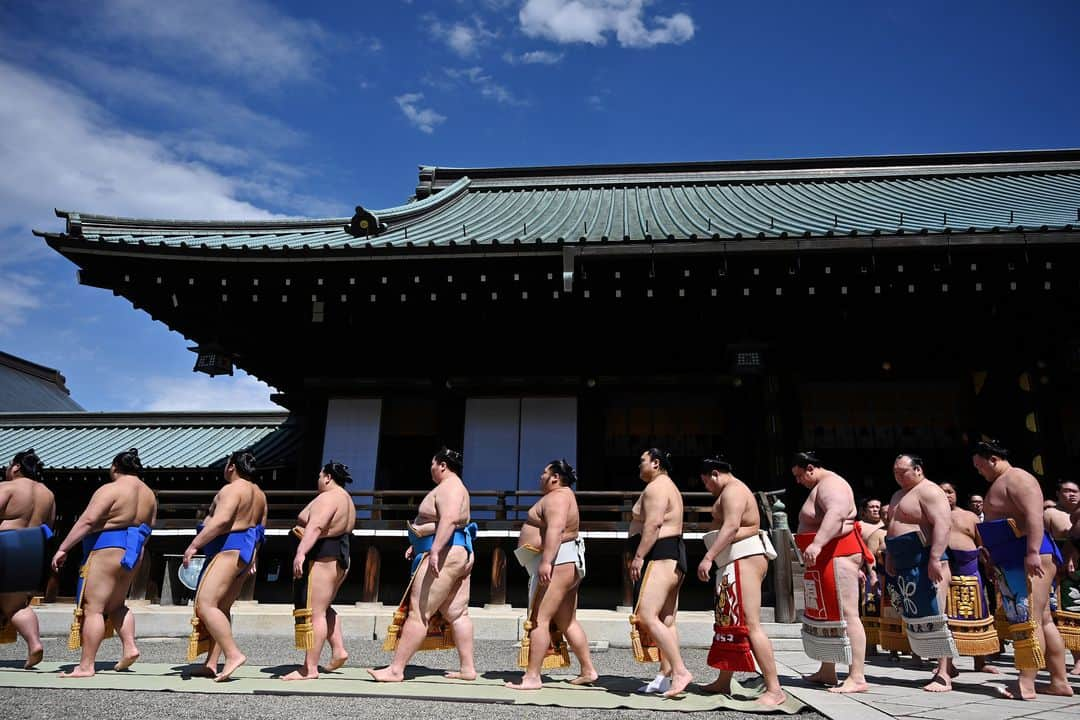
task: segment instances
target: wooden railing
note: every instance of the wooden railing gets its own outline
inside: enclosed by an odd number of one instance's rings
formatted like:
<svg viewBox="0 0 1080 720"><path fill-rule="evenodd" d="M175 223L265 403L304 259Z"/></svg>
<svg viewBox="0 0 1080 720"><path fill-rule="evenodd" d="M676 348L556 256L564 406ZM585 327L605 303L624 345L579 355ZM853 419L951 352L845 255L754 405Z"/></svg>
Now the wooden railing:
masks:
<svg viewBox="0 0 1080 720"><path fill-rule="evenodd" d="M359 516L358 527L369 529L402 529L405 521L415 518L418 505L429 490L382 490L353 492L352 496ZM495 491L471 491L471 514L482 530L516 530L520 528L528 510L541 496L540 491L499 490ZM583 531L624 531L629 527L633 505L641 491L580 491L576 493ZM157 527L163 529L192 529L207 516L215 492L206 490L162 490L157 493L159 504ZM297 515L316 494L308 490L267 490L269 528L290 528L294 523ZM704 532L712 522L711 508L715 498L708 492L684 492L684 532ZM766 518L771 517L770 497L783 493L783 490L756 494Z"/></svg>

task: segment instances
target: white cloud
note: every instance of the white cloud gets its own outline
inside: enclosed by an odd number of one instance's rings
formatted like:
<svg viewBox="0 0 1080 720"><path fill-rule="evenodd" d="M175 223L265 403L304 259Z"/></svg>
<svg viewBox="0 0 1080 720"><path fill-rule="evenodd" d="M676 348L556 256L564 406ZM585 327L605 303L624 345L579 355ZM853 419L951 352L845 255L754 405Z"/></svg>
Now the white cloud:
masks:
<svg viewBox="0 0 1080 720"><path fill-rule="evenodd" d="M179 218L265 218L272 214L238 198L239 181L198 163L182 162L161 142L117 128L110 117L96 104L60 82L0 61L0 127L4 128L0 152L0 213L12 228L51 228L57 226L51 208L80 209L106 214ZM41 242L27 236L25 242Z"/></svg>
<svg viewBox="0 0 1080 720"><path fill-rule="evenodd" d="M508 52L503 55L503 59L510 64L544 64L551 65L560 63L566 54L562 53L557 53L549 51L539 50L526 52L519 55Z"/></svg>
<svg viewBox="0 0 1080 720"><path fill-rule="evenodd" d="M281 406L271 402L270 395L277 391L265 383L239 370L235 376L218 376L213 378L198 373L188 377L152 376L141 380L141 392L132 394L139 399L137 411L196 411L219 410L235 411L244 410L282 410Z"/></svg>
<svg viewBox="0 0 1080 720"><path fill-rule="evenodd" d="M37 296L40 281L31 276L21 275L11 272L6 272L4 282L0 284L0 336L4 336L26 321L27 314L39 308L41 303Z"/></svg>
<svg viewBox="0 0 1080 720"><path fill-rule="evenodd" d="M560 43L586 43L599 46L606 44L608 34L613 33L622 47L644 48L664 44L680 44L691 40L695 30L692 18L683 12L668 16L655 15L645 18L645 8L652 0L527 0L519 12L520 29L529 37L541 37Z"/></svg>
<svg viewBox="0 0 1080 720"><path fill-rule="evenodd" d="M155 0L106 0L99 20L100 32L136 43L155 54L195 58L223 72L259 83L278 84L282 82L312 79L319 48L329 37L318 23L286 16L262 0L186 0L182 2L159 2Z"/></svg>
<svg viewBox="0 0 1080 720"><path fill-rule="evenodd" d="M430 108L422 108L417 105L424 97L422 93L408 93L394 98L399 107L411 123L424 133L433 134L435 126L444 122L447 118Z"/></svg>
<svg viewBox="0 0 1080 720"><path fill-rule="evenodd" d="M444 43L460 56L466 58L476 55L480 47L498 36L498 33L488 30L481 19L474 17L470 23L460 21L449 24L444 23L433 16L427 15L425 19L429 33L436 39Z"/></svg>
<svg viewBox="0 0 1080 720"><path fill-rule="evenodd" d="M446 75L452 79L461 82L466 82L477 88L482 97L494 100L499 103L516 106L524 106L530 103L517 97L506 87L498 83L480 67L475 66L470 68L460 69L445 69Z"/></svg>

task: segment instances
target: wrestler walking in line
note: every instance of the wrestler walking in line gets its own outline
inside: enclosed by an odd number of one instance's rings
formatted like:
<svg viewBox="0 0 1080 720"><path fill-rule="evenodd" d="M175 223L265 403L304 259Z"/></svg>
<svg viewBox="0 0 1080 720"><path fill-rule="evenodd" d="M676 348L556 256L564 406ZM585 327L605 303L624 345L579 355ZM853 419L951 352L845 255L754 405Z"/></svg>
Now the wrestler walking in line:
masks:
<svg viewBox="0 0 1080 720"><path fill-rule="evenodd" d="M701 686L704 691L730 695L732 674L737 671L753 672L755 659L765 681L765 692L756 701L759 705L774 706L784 703L786 696L780 686L771 642L761 625L761 589L770 561L777 555L767 534L761 531L759 510L754 495L747 485L734 475L732 465L722 456L714 456L703 460L700 476L703 484L716 498L711 509L712 522L706 536L707 551L697 570L697 577L704 582L709 582L711 569L716 565L716 622L708 663L720 671L718 678L710 684Z"/></svg>
<svg viewBox="0 0 1080 720"><path fill-rule="evenodd" d="M438 611L451 626L455 645L459 655L459 670L446 673L448 677L472 681L477 677L473 652L474 634L472 620L468 613L471 571L474 563L473 542L476 525L470 522L470 499L468 491L460 476L463 465L462 453L443 448L432 458L430 472L435 486L421 502L413 526L412 544L406 554L406 559L412 559L415 553L425 553L425 557L416 570L411 584L408 613L391 663L384 668L367 670L373 678L381 682L402 682L406 665L423 643L431 617Z"/></svg>
<svg viewBox="0 0 1080 720"><path fill-rule="evenodd" d="M951 675L952 653L934 656L948 647L955 651L945 616L951 575L946 552L953 523L948 502L943 490L925 477L922 459L909 453L896 457L893 467L894 477L900 488L890 499L891 518L886 535L886 563L888 574L911 586L916 586L915 577L923 585L930 582L926 598L914 593L908 602L928 601L916 609L905 603L903 617L909 619L932 614L941 620L934 628L934 638L924 643L919 636L907 631L909 641L915 654L937 660L937 665L931 680L923 689L929 692L947 692L952 690ZM905 550L915 559L910 564L896 555ZM936 606L931 607L930 599L936 599Z"/></svg>
<svg viewBox="0 0 1080 720"><path fill-rule="evenodd" d="M330 461L320 471L317 481L317 495L299 514L294 532L299 538L293 561L294 590L304 606L296 609L306 614L310 625L311 641L300 668L282 677L286 681L317 679L319 672L319 660L323 646L328 640L331 647L331 658L325 669L332 672L344 665L349 657L344 644L341 620L331 605L347 575L351 564L351 535L356 523L356 509L352 497L345 488L352 480L347 467L341 463Z"/></svg>
<svg viewBox="0 0 1080 720"><path fill-rule="evenodd" d="M1012 603L1022 610L1025 622L1029 617L1034 623L1034 638L1045 653L1045 664L1050 676L1050 684L1037 689L1035 682L1037 670L1033 668L1019 669L1018 693L1021 699L1034 699L1037 691L1052 695L1073 696L1066 674L1063 641L1053 621L1049 605L1049 592L1054 579L1060 554L1044 527L1042 490L1038 482L1030 473L1010 464L1008 451L998 441L986 440L975 443L972 459L976 470L990 485L984 499L985 521L978 526L992 563L998 568L995 572L999 590L1006 601L1006 613L1010 608L1010 595L1019 602ZM1012 559L1017 560L1015 570L1026 576L1026 582L1010 583ZM1016 528L994 528L1009 520ZM1004 542L997 542L998 537L1006 538ZM1014 646L1014 662L1018 661Z"/></svg>
<svg viewBox="0 0 1080 720"><path fill-rule="evenodd" d="M580 515L573 487L577 480L575 470L564 460L553 460L545 468L540 477L542 496L529 510L519 536L519 548L528 547L541 549L534 575L530 575L530 610L535 611L531 618L530 649L527 669L518 683L505 683L508 688L519 690L539 689L542 684L540 672L551 641L550 627L552 622L565 637L581 666L580 674L569 682L574 685L585 685L597 680L598 674L592 662L586 635L576 618L578 592L585 572L584 541L579 537Z"/></svg>
<svg viewBox="0 0 1080 720"><path fill-rule="evenodd" d="M682 537L683 525L683 502L681 494L669 474L671 470L670 454L653 447L643 452L639 459L639 477L646 485L632 509L632 518L629 529L629 548L633 555L630 565L630 577L637 587L636 613L638 620L648 631L659 647L661 655L661 674L670 681L670 687L662 694L672 697L684 691L693 679L681 656L676 621L679 593L687 568L685 544Z"/></svg>
<svg viewBox="0 0 1080 720"><path fill-rule="evenodd" d="M140 658L135 637L134 616L124 603L142 556L144 547L156 519L157 503L154 493L139 477L143 470L137 450L133 448L116 455L110 467L110 481L97 490L53 557L52 566L55 572L63 565L71 548L82 542L83 566L76 601L76 617L68 647L82 647L80 664L70 673L61 673L61 677L89 677L95 675L95 658L106 633L106 616L115 629L122 643L122 655L114 670L125 670Z"/></svg>
<svg viewBox="0 0 1080 720"><path fill-rule="evenodd" d="M797 452L794 457L791 470L797 482L811 490L800 511L797 543L801 537L809 544L802 548L802 556L808 573L819 573L823 592L834 596L820 598L826 607L835 608L836 617L827 619L831 626L846 622L847 636L841 641L845 647L837 653L828 653L826 657L815 657L816 648L827 643L820 641L813 646L808 645L806 608L804 612L804 647L809 655L822 661L819 670L805 679L811 682L835 686L837 682L836 659L839 655L850 657L849 673L841 685L830 688L830 692L843 693L863 692L869 688L864 675L866 640L859 614L859 596L860 572L864 565L873 565L874 559L867 549L856 520L856 507L852 488L843 477L823 467L819 458L813 452Z"/></svg>
<svg viewBox="0 0 1080 720"><path fill-rule="evenodd" d="M182 555L185 568L201 549L205 555L204 566L198 582L195 604L196 627L192 634L202 636L196 656L206 647L207 658L204 666L192 673L224 682L247 661L232 635L230 612L247 577L255 573L258 551L264 536L268 508L265 494L255 482L257 475L256 458L250 450L241 450L231 454L227 460L224 472L225 485L218 491L198 532ZM221 671L216 671L220 654L224 654L224 664Z"/></svg>
<svg viewBox="0 0 1080 720"><path fill-rule="evenodd" d="M16 454L6 471L4 481L0 483L0 532L32 528L44 525L51 531L55 524L55 495L41 482L43 466L35 451L31 449ZM32 593L27 591L7 592L0 580L0 621L10 623L27 644L27 658L23 669L31 669L43 659L43 646L41 641L38 619L30 604Z"/></svg>

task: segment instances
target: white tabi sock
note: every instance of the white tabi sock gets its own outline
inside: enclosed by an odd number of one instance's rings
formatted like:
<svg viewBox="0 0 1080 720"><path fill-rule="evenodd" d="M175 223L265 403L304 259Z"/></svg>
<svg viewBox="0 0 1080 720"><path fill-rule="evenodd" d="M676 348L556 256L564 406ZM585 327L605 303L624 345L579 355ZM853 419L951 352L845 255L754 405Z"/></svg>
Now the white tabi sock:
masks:
<svg viewBox="0 0 1080 720"><path fill-rule="evenodd" d="M650 694L662 693L666 692L670 689L671 683L670 677L660 673L649 683L638 688L637 692L641 693Z"/></svg>

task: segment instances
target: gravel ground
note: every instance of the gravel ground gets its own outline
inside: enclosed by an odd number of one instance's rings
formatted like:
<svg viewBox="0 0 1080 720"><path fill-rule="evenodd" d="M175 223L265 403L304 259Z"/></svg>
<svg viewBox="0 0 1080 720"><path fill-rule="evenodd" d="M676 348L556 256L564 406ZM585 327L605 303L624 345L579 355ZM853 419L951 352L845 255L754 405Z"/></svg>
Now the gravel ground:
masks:
<svg viewBox="0 0 1080 720"><path fill-rule="evenodd" d="M113 720L159 718L195 718L199 720L222 720L234 718L287 719L304 717L362 719L383 717L464 719L483 713L483 720L577 720L584 717L623 718L639 720L656 720L656 712L633 710L579 710L547 707L412 700L298 696L294 697L157 692L0 688L0 717L57 720L68 718L109 718ZM238 638L251 666L268 666L300 661L300 653L292 648L288 638L247 636ZM601 673L647 678L650 667L634 662L627 648L615 648L595 653L594 661ZM476 661L478 672L507 671L518 652L511 642L477 642ZM186 639L142 638L139 642L143 662L180 662L186 655ZM386 665L389 655L381 650L381 643L370 640L347 639L351 666L365 667ZM705 665L705 649L686 649L683 656L696 679L707 682L715 678L715 671ZM452 650L417 654L416 663L441 669L456 668L457 656ZM77 655L67 649L66 638L45 639L45 661L77 661ZM21 642L0 646L0 660L25 659L25 645ZM104 641L98 662L117 660L120 646L116 638ZM736 712L719 712L709 716L723 719L747 716ZM820 714L808 713L791 717L801 720L820 720Z"/></svg>

